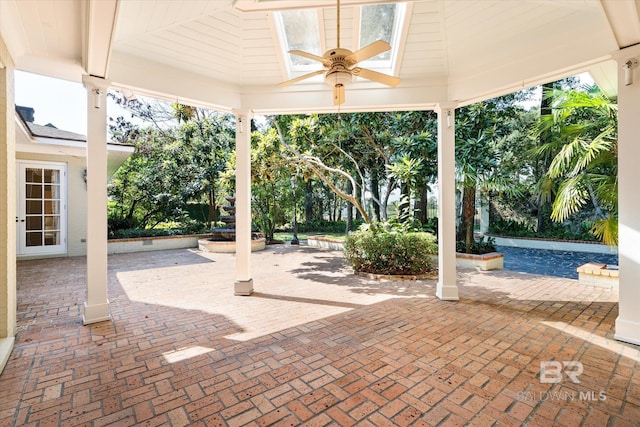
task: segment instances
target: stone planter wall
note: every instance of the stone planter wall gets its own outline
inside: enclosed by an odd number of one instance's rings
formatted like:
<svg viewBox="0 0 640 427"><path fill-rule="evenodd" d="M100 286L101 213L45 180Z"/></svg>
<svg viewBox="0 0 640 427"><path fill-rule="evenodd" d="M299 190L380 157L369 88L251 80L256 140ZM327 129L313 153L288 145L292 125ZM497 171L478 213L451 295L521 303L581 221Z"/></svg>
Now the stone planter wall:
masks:
<svg viewBox="0 0 640 427"><path fill-rule="evenodd" d="M577 268L577 272L579 273L579 282L589 285L607 288L618 288L619 278L619 271L617 266L609 266L605 264L593 263L587 263Z"/></svg>
<svg viewBox="0 0 640 427"><path fill-rule="evenodd" d="M506 237L487 235L495 240L495 245L500 246L525 248L538 249L584 252L608 254L613 253L617 253L617 247L611 247L597 242L565 241L541 239L531 239L511 237Z"/></svg>
<svg viewBox="0 0 640 427"><path fill-rule="evenodd" d="M140 252L164 250L173 249L198 248L198 239L210 237L210 234L204 235L193 235L171 236L144 237L140 238L120 239L108 240L108 253L110 254Z"/></svg>
<svg viewBox="0 0 640 427"><path fill-rule="evenodd" d="M338 239L322 236L309 236L307 240L309 246L335 250L344 250L344 240Z"/></svg>
<svg viewBox="0 0 640 427"><path fill-rule="evenodd" d="M236 249L236 245L235 241L214 241L206 239L200 239L197 243L197 247L202 251L217 253L235 253ZM258 239L253 239L251 242L251 252L257 251L264 250L266 246L266 238L260 238Z"/></svg>
<svg viewBox="0 0 640 427"><path fill-rule="evenodd" d="M456 267L461 268L474 269L482 271L486 271L499 269L503 269L504 263L504 254L495 252L479 255L474 254L456 253Z"/></svg>

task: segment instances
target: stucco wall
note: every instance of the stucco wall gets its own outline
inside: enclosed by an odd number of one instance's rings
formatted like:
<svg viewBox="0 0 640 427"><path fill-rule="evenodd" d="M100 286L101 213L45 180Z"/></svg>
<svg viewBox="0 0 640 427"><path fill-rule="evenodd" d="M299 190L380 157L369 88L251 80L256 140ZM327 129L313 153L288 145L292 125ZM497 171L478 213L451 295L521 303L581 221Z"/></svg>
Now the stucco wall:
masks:
<svg viewBox="0 0 640 427"><path fill-rule="evenodd" d="M0 373L7 361L12 348L16 331L16 274L15 251L16 246L15 235L15 209L16 205L15 164L14 87L14 64L2 39L0 36Z"/></svg>
<svg viewBox="0 0 640 427"><path fill-rule="evenodd" d="M73 256L86 255L86 249L87 217L86 213L87 209L87 194L86 185L83 178L83 173L85 169L85 159L81 157L36 154L20 152L16 154L16 160L43 161L66 163L67 167L67 252L66 256ZM50 257L50 255L41 255L37 256L18 256L19 259L39 258Z"/></svg>

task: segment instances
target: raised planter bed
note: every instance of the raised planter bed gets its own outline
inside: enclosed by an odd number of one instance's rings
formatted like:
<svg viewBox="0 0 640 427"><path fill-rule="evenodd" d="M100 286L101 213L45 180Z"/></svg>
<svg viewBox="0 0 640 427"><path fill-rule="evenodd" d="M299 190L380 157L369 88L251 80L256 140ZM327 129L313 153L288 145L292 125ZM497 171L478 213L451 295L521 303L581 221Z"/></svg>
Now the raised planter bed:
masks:
<svg viewBox="0 0 640 427"><path fill-rule="evenodd" d="M123 239L114 239L108 241L108 253L113 254L165 250L174 249L198 248L212 252L235 253L235 241L209 241L213 234L198 234L196 235L161 236ZM265 249L266 240L262 238L252 240L252 251L256 251ZM208 247L207 242L215 244L216 248Z"/></svg>
<svg viewBox="0 0 640 427"><path fill-rule="evenodd" d="M438 271L434 271L428 273L416 275L395 275L379 274L363 272L355 272L356 275L361 276L367 277L372 279L383 280L419 280L438 279Z"/></svg>
<svg viewBox="0 0 640 427"><path fill-rule="evenodd" d="M344 240L340 239L332 238L324 236L309 236L307 240L308 245L314 247L336 250L344 250Z"/></svg>
<svg viewBox="0 0 640 427"><path fill-rule="evenodd" d="M579 282L585 284L599 287L610 288L610 289L618 287L619 279L619 270L617 265L609 265L597 263L588 263L576 268L579 275Z"/></svg>
<svg viewBox="0 0 640 427"><path fill-rule="evenodd" d="M108 253L110 254L140 252L164 250L173 249L198 248L198 239L207 238L211 236L210 234L198 234L196 235L162 236L108 240Z"/></svg>
<svg viewBox="0 0 640 427"><path fill-rule="evenodd" d="M235 241L219 241L207 239L200 239L197 246L201 251L217 253L235 253L236 249L236 245ZM257 251L264 250L266 246L266 239L262 237L262 238L253 239L251 242L251 252Z"/></svg>
<svg viewBox="0 0 640 427"><path fill-rule="evenodd" d="M473 269L481 271L499 270L504 268L504 254L496 252L489 253L480 255L474 254L456 253L456 267L463 269ZM438 260L438 255L433 255L433 261L437 266Z"/></svg>
<svg viewBox="0 0 640 427"><path fill-rule="evenodd" d="M484 271L503 269L504 265L504 254L496 252L487 253L479 255L475 254L456 253L456 266L459 268L474 269Z"/></svg>
<svg viewBox="0 0 640 427"><path fill-rule="evenodd" d="M486 235L495 239L495 245L500 246L537 249L583 252L608 254L617 253L617 247L610 247L601 243L595 242L575 241L553 240L546 239L510 237L506 236Z"/></svg>
<svg viewBox="0 0 640 427"><path fill-rule="evenodd" d="M481 255L456 253L456 266L459 268L469 268L483 271L503 269L504 263L504 254L496 252L493 252ZM331 238L323 236L308 236L308 246L324 248L335 250L343 250L344 246L344 241L339 239ZM438 256L433 254L433 259L436 264L438 263Z"/></svg>

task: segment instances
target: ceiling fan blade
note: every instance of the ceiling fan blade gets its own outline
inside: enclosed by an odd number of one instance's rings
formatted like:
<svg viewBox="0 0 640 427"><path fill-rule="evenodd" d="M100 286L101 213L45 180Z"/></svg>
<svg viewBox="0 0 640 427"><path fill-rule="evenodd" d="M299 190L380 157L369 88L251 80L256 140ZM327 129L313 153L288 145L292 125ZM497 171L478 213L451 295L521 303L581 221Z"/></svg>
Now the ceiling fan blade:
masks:
<svg viewBox="0 0 640 427"><path fill-rule="evenodd" d="M351 70L352 74L361 77L380 83L390 86L395 87L400 83L400 78L396 77L385 74L363 68L357 67Z"/></svg>
<svg viewBox="0 0 640 427"><path fill-rule="evenodd" d="M303 51L299 50L291 50L287 52L294 55L300 56L320 62L324 65L327 60L324 58L320 56Z"/></svg>
<svg viewBox="0 0 640 427"><path fill-rule="evenodd" d="M340 84L336 84L333 89L333 101L334 105L340 105L344 103L345 101L345 89L344 85Z"/></svg>
<svg viewBox="0 0 640 427"><path fill-rule="evenodd" d="M379 40L374 42L347 56L346 59L348 61L352 61L355 63L357 63L365 60L387 51L391 49L391 46L386 42L382 40Z"/></svg>
<svg viewBox="0 0 640 427"><path fill-rule="evenodd" d="M324 70L320 70L310 73L306 74L290 80L283 82L279 84L279 87L284 87L298 82L305 79L313 77L317 75L325 73L324 72Z"/></svg>

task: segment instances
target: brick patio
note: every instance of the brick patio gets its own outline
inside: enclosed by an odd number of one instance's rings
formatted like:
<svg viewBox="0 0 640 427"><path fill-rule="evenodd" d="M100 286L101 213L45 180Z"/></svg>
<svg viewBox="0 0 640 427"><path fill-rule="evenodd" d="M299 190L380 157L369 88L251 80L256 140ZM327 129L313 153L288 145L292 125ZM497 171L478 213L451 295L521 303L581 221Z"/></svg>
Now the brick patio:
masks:
<svg viewBox="0 0 640 427"><path fill-rule="evenodd" d="M577 281L503 271L490 273L460 272L460 302L442 302L435 298L435 281L378 281L349 274L339 253L304 247L277 246L253 255L254 296L233 297L235 256L179 250L109 256L110 296L113 321L82 327L80 309L85 297L85 258L69 258L18 262L18 333L14 351L0 379L0 426L23 425L312 425L492 425L498 419L500 425L561 426L591 425L636 426L640 421L640 347L613 341L617 291L581 285ZM578 385L565 376L560 384L540 383L540 361L580 361L584 368Z"/></svg>

